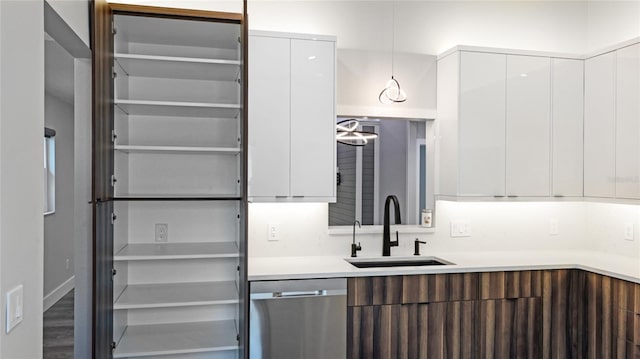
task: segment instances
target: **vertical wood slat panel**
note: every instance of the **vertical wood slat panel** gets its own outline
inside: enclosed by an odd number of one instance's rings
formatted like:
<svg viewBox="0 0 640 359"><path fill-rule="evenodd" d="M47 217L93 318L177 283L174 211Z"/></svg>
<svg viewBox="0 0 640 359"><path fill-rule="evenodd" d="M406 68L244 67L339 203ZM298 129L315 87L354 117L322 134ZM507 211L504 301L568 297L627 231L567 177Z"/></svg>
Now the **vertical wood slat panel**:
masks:
<svg viewBox="0 0 640 359"><path fill-rule="evenodd" d="M496 314L495 301L490 300L479 301L478 308L478 316L483 319L477 322L476 336L477 346L476 358L494 358L494 343L493 339L495 335L495 330L496 322L495 324Z"/></svg>
<svg viewBox="0 0 640 359"><path fill-rule="evenodd" d="M374 346L374 306L359 306L357 307L348 307L347 310L348 325L347 336L347 358L373 358Z"/></svg>
<svg viewBox="0 0 640 359"><path fill-rule="evenodd" d="M569 295L569 304L570 312L568 322L569 341L567 345L567 357L572 358L584 358L586 351L585 347L586 343L583 333L586 321L585 307L586 281L585 272L578 270L570 270Z"/></svg>
<svg viewBox="0 0 640 359"><path fill-rule="evenodd" d="M541 319L542 305L542 299L539 297L530 297L517 300L516 306L517 310L517 324L518 328L517 332L516 345L519 350L517 356L519 358L537 359L541 357L541 335L542 323Z"/></svg>
<svg viewBox="0 0 640 359"><path fill-rule="evenodd" d="M552 270L543 272L542 319L542 343L541 358L582 358L584 353L583 344L584 321L585 317L584 308L585 299L584 290L585 277L582 271L572 270Z"/></svg>
<svg viewBox="0 0 640 359"><path fill-rule="evenodd" d="M377 305L394 304L401 304L403 276L388 276L386 277L356 277L347 279L347 306L354 306Z"/></svg>
<svg viewBox="0 0 640 359"><path fill-rule="evenodd" d="M587 296L586 307L587 315L586 338L587 346L586 357L590 359L599 359L597 343L599 339L598 330L598 323L600 318L598 318L598 294L600 290L600 284L598 280L598 276L591 273L586 274L586 288Z"/></svg>
<svg viewBox="0 0 640 359"><path fill-rule="evenodd" d="M347 358L409 359L468 358L473 357L475 345L474 327L477 321L476 309L478 301L455 301L424 304L358 306L348 308Z"/></svg>
<svg viewBox="0 0 640 359"><path fill-rule="evenodd" d="M458 273L454 274L410 275L403 277L402 292L401 303L423 303L449 301L468 300L473 300L477 299L478 285L478 273Z"/></svg>
<svg viewBox="0 0 640 359"><path fill-rule="evenodd" d="M540 345L542 324L541 320L542 302L540 297L527 297L529 298L511 299L485 300L478 301L478 323L476 323L476 350L475 357L480 358L530 358L535 359L540 358Z"/></svg>
<svg viewBox="0 0 640 359"><path fill-rule="evenodd" d="M615 337L614 326L615 316L613 315L614 299L612 281L611 277L604 276L593 273L586 273L586 307L587 323L585 337L587 341L587 347L586 358L606 358L613 357L614 346Z"/></svg>
<svg viewBox="0 0 640 359"><path fill-rule="evenodd" d="M479 299L491 299L504 298L506 294L505 289L505 272L489 272L487 273L480 273L480 288Z"/></svg>
<svg viewBox="0 0 640 359"><path fill-rule="evenodd" d="M480 283L479 288L479 299L523 298L524 297L534 297L542 295L542 271L517 271L513 272L495 272L479 273L479 279Z"/></svg>

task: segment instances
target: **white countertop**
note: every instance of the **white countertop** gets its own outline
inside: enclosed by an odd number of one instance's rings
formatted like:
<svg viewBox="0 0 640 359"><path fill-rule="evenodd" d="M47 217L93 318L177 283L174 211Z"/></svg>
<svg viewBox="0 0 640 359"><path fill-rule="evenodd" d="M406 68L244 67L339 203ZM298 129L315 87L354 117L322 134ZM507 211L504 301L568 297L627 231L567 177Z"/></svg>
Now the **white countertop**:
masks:
<svg viewBox="0 0 640 359"><path fill-rule="evenodd" d="M323 278L400 275L417 274L505 271L556 269L580 269L634 282L640 283L640 260L634 258L591 251L540 251L510 252L488 251L486 252L448 252L429 253L429 257L436 257L454 263L455 265L398 267L392 268L356 268L344 260L348 257L332 256L275 257L250 257L248 264L248 281Z"/></svg>

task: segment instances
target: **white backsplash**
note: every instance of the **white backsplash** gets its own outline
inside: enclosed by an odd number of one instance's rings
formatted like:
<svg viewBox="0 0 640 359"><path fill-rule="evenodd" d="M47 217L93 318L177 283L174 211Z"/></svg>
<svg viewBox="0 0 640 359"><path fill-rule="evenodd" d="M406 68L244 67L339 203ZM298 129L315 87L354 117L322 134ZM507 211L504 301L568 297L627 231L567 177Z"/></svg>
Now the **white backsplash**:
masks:
<svg viewBox="0 0 640 359"><path fill-rule="evenodd" d="M640 258L640 205L620 204L585 202L586 221L585 226L587 248L597 251L626 256ZM633 241L625 240L625 227L629 224L633 226Z"/></svg>
<svg viewBox="0 0 640 359"><path fill-rule="evenodd" d="M638 250L630 251L628 247L637 248L638 240L630 242L614 236L615 229L622 220L618 216L618 211L624 213L624 218L635 218L636 235L640 234L638 227L640 216L640 207L620 205L576 202L451 202L439 201L435 211L436 233L420 234L400 234L400 247L392 249L392 255L412 255L414 238L419 238L428 242L422 249L422 254L459 251L563 250L579 250L591 248L639 256ZM278 204L252 203L249 207L249 256L256 257L289 256L314 256L331 255L348 256L350 252L351 234L341 235L329 235L327 227L327 204L311 203L284 203ZM382 234L358 234L356 240L362 243L363 250L358 256L380 256L382 246ZM469 221L472 237L450 238L450 224L452 220ZM279 241L268 241L268 224L277 224ZM558 221L558 235L550 235L550 220ZM606 222L599 224L592 223L598 215ZM615 207L617 211L612 211L607 206Z"/></svg>

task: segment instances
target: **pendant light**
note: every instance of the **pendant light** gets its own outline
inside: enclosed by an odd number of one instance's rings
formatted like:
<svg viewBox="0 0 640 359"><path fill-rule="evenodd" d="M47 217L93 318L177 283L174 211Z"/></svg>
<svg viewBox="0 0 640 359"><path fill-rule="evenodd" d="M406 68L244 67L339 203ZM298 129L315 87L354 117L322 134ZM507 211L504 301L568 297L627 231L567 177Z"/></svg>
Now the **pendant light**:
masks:
<svg viewBox="0 0 640 359"><path fill-rule="evenodd" d="M374 132L364 131L356 131L359 126L359 121L355 119L347 119L339 122L336 125L337 132L336 133L336 141L339 143L352 146L365 146L369 140L377 138L378 134Z"/></svg>
<svg viewBox="0 0 640 359"><path fill-rule="evenodd" d="M398 103L405 102L407 98L406 93L401 88L399 82L395 79L394 74L394 61L395 39L395 0L393 0L392 5L392 36L391 59L391 78L380 93L378 98L381 103L384 104Z"/></svg>

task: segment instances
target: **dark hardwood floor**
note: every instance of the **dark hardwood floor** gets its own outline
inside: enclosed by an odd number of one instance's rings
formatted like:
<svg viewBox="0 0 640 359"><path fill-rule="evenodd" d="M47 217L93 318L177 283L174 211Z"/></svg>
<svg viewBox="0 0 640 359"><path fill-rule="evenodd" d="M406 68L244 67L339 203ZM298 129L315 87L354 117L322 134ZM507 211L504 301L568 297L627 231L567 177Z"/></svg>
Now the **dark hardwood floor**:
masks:
<svg viewBox="0 0 640 359"><path fill-rule="evenodd" d="M74 291L72 290L44 313L43 334L43 359L73 359L74 355Z"/></svg>

